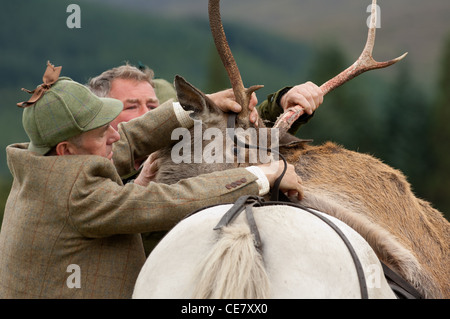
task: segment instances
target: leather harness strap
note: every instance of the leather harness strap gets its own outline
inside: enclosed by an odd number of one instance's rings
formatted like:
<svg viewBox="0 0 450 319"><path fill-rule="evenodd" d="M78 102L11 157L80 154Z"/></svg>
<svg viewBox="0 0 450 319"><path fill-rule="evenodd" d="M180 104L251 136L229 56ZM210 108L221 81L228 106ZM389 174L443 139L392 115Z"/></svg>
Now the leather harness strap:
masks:
<svg viewBox="0 0 450 319"><path fill-rule="evenodd" d="M241 212L245 210L248 223L249 223L250 229L254 236L255 246L257 249L261 249L262 244L257 226L253 215L252 208L256 206L261 206L263 199L257 196L248 195L240 197L235 203L224 215L217 225L212 229L219 230L224 227L229 225Z"/></svg>
<svg viewBox="0 0 450 319"><path fill-rule="evenodd" d="M275 153L281 158L284 164L284 168L283 171L277 179L276 179L272 188L271 197L271 201L275 201L279 200L279 193L280 195L279 188L280 184L286 172L287 168L287 162L283 155L276 150L248 144L239 140L236 135L234 131L236 119L237 117L237 113L231 112L228 116L227 125L228 131L231 138L235 144L241 147L252 149L257 149L270 152ZM236 152L236 147L235 150Z"/></svg>
<svg viewBox="0 0 450 319"><path fill-rule="evenodd" d="M307 207L290 202L272 201L265 202L262 197L254 196L241 196L235 203L224 215L219 222L213 229L218 230L228 225L236 219L241 212L245 209L248 223L252 233L254 234L254 240L255 246L261 253L262 249L262 241L253 214L252 208L275 205L286 205L302 209L310 213L319 218L330 226L339 235L346 245L349 250L356 267L361 294L362 299L367 299L368 295L367 286L362 265L353 247L345 235L331 220ZM423 299L423 296L412 285L391 269L384 263L380 260L386 280L391 288L399 299ZM288 199L285 195L281 193L282 199Z"/></svg>
<svg viewBox="0 0 450 319"><path fill-rule="evenodd" d="M422 294L418 292L418 290L414 287L402 277L391 269L385 264L381 261L380 261L383 268L383 271L389 285L399 299L423 299Z"/></svg>
<svg viewBox="0 0 450 319"><path fill-rule="evenodd" d="M255 237L255 245L257 249L261 249L262 245L260 237L255 220L254 219L252 211L252 207L272 206L277 205L290 206L302 209L310 213L319 218L331 227L340 237L344 242L350 253L356 268L360 288L361 298L364 299L369 299L368 291L363 268L361 263L353 247L348 239L345 235L331 220L320 214L304 206L290 202L271 201L265 202L262 197L252 196L244 196L239 198L236 202L225 214L219 222L214 228L214 230L218 230L225 226L229 225L245 208L247 217L251 230Z"/></svg>
<svg viewBox="0 0 450 319"><path fill-rule="evenodd" d="M281 175L277 179L271 191L271 201L265 202L263 198L258 196L241 196L235 203L225 214L213 230L218 230L228 225L245 209L247 218L251 231L254 235L255 246L258 250L262 250L262 244L258 229L254 218L252 208L257 207L275 205L285 205L299 208L310 213L319 218L332 228L340 237L344 242L350 253L355 265L360 286L361 299L369 299L368 291L363 268L355 250L346 236L331 220L311 209L295 203L292 203L288 197L279 190L279 186L287 168L287 160L278 152L284 163L284 169ZM421 299L422 295L408 282L392 270L380 260L385 276L389 283L391 288L398 298L411 299ZM228 117L227 127L234 130L229 130L232 139L236 145L250 148L261 149L272 152L277 151L252 145L239 141L234 131L237 113L230 113Z"/></svg>

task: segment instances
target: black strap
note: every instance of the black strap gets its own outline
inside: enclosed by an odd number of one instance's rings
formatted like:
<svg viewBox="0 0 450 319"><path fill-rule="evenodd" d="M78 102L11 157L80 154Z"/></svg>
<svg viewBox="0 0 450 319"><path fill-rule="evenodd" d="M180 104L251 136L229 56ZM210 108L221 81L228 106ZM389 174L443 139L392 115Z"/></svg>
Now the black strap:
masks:
<svg viewBox="0 0 450 319"><path fill-rule="evenodd" d="M241 196L235 203L224 215L219 222L213 229L216 230L228 225L245 209L247 217L251 230L255 237L255 245L257 249L260 249L262 244L258 230L253 216L252 209L253 207L257 207L275 205L279 205L290 206L302 209L310 213L319 218L332 228L342 239L349 250L355 265L360 286L361 299L368 299L368 291L363 269L362 265L351 243L345 235L332 221L321 214L301 205L290 202L268 201L266 203L262 197L254 196Z"/></svg>
<svg viewBox="0 0 450 319"><path fill-rule="evenodd" d="M282 194L279 190L280 183L284 176L286 172L287 168L287 162L284 156L276 150L248 144L239 140L234 132L235 124L237 116L237 113L231 112L228 117L227 124L227 128L230 128L234 130L228 130L231 138L236 145L246 148L257 149L270 152L275 153L283 160L284 166L283 170L279 177L275 181L273 186L271 190L271 201L278 201L280 194Z"/></svg>
<svg viewBox="0 0 450 319"><path fill-rule="evenodd" d="M415 287L414 287L402 277L391 269L385 264L381 261L380 261L382 265L383 271L388 282L391 288L399 299L423 299L423 296L419 293Z"/></svg>
<svg viewBox="0 0 450 319"><path fill-rule="evenodd" d="M259 233L253 214L252 208L256 206L260 206L264 199L261 197L249 195L240 197L235 203L224 215L219 222L213 229L218 230L228 225L237 218L241 212L245 210L247 219L250 229L254 236L254 244L257 249L261 249L262 245L261 239Z"/></svg>
<svg viewBox="0 0 450 319"><path fill-rule="evenodd" d="M333 229L341 238L344 242L348 249L354 262L360 287L361 299L369 299L367 284L365 278L364 271L361 263L351 243L339 227L334 224L331 220L327 218L323 215L309 208L302 205L290 202L275 202L271 201L264 204L265 205L285 205L294 207L302 209L312 214L317 217L323 221ZM288 201L289 199L283 194Z"/></svg>
<svg viewBox="0 0 450 319"><path fill-rule="evenodd" d="M214 228L214 230L217 230L221 228L230 224L244 209L247 202L252 200L256 200L260 197L257 196L249 195L247 196L243 196L238 199L231 208L227 211L219 222Z"/></svg>

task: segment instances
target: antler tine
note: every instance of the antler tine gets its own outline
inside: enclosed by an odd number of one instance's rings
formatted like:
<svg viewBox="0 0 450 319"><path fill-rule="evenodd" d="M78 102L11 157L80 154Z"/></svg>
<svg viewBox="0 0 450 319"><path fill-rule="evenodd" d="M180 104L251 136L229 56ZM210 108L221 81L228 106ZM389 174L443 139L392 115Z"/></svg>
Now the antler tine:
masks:
<svg viewBox="0 0 450 319"><path fill-rule="evenodd" d="M406 53L395 59L383 62L378 62L373 59L372 55L375 42L377 19L377 0L372 0L371 18L371 22L365 47L362 53L356 62L351 66L330 80L325 83L320 87L325 95L340 86L361 74L368 71L376 69L385 68L394 64L403 59L408 53ZM273 128L279 128L281 137L291 126L295 121L303 112L300 108L292 108L285 111L285 113L279 117Z"/></svg>
<svg viewBox="0 0 450 319"><path fill-rule="evenodd" d="M242 110L239 116L243 118L248 116L249 110L248 108L251 95L255 91L263 87L262 85L253 86L247 89L245 89L237 64L231 52L223 27L220 11L220 0L209 0L208 6L210 26L211 30L217 50L227 72L234 92L237 103L242 106Z"/></svg>
<svg viewBox="0 0 450 319"><path fill-rule="evenodd" d="M391 66L404 58L409 53L406 53L395 59L383 62L378 62L374 60L372 55L376 36L377 14L377 0L372 0L371 21L366 44L362 53L356 62L351 66L332 79L323 84L321 88L324 94L328 93L359 75L365 72L376 69L385 68Z"/></svg>

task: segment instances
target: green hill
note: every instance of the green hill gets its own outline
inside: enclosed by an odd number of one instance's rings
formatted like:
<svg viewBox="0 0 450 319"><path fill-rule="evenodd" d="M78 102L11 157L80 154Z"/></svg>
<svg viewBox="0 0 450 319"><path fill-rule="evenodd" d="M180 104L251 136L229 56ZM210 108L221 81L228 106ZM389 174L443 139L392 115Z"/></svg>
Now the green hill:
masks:
<svg viewBox="0 0 450 319"><path fill-rule="evenodd" d="M140 13L88 2L79 1L81 12L81 29L69 29L66 25L66 20L69 14L65 11L70 1L37 0L22 0L5 3L0 13L0 93L2 97L0 108L0 145L3 149L8 144L19 141L26 141L26 136L21 127L21 111L14 103L27 99L28 95L19 90L23 87L31 90L40 83L48 59L54 64L63 66L63 74L83 83L107 69L122 64L127 61L133 64L144 63L153 68L157 76L171 81L177 73L182 75L194 85L203 90L213 87L209 70L211 64L218 59L214 48L207 21L198 19L172 19L146 13ZM245 83L249 85L261 83L266 86L260 93L261 98L279 88L280 85L295 83L305 78L304 62L310 58L310 50L302 44L267 33L260 33L253 29L232 24L227 29L230 34L230 42L241 69ZM5 163L5 155L2 151L0 173L9 175Z"/></svg>
<svg viewBox="0 0 450 319"><path fill-rule="evenodd" d="M277 1L259 0L221 0L221 10L224 21L239 23L257 28L262 32L271 31L296 41L300 41L312 46L321 46L325 43L335 42L345 49L345 53L355 59L363 47L367 31L365 24L369 14L365 11L372 1L338 0L281 0ZM432 90L435 83L436 74L440 68L439 55L443 47L442 42L450 31L449 17L450 13L450 0L400 0L390 1L378 0L381 11L381 28L378 33L374 55L378 60L394 58L405 52L409 52L408 59L411 63L414 78L428 90ZM97 2L104 2L129 10L138 10L142 12L151 12L173 17L207 17L207 0L153 0L149 1L133 0L90 0ZM389 70L382 75L390 75L393 73Z"/></svg>

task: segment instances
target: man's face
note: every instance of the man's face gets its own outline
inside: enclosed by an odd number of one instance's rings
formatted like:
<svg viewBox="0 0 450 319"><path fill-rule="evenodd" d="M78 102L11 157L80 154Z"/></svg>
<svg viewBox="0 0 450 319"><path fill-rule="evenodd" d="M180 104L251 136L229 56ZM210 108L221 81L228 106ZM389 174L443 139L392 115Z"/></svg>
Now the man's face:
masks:
<svg viewBox="0 0 450 319"><path fill-rule="evenodd" d="M120 137L117 131L109 124L99 128L86 132L81 135L80 143L75 144L70 142L70 146L72 154L81 155L98 155L107 158L111 160L113 155L112 148L112 144L117 141L118 141Z"/></svg>
<svg viewBox="0 0 450 319"><path fill-rule="evenodd" d="M124 107L123 110L115 120L111 124L116 131L119 123L128 121L144 114L150 110L156 108L159 104L155 91L151 84L145 81L138 81L130 79L119 79L121 78L112 80L109 97L117 99L123 102Z"/></svg>

